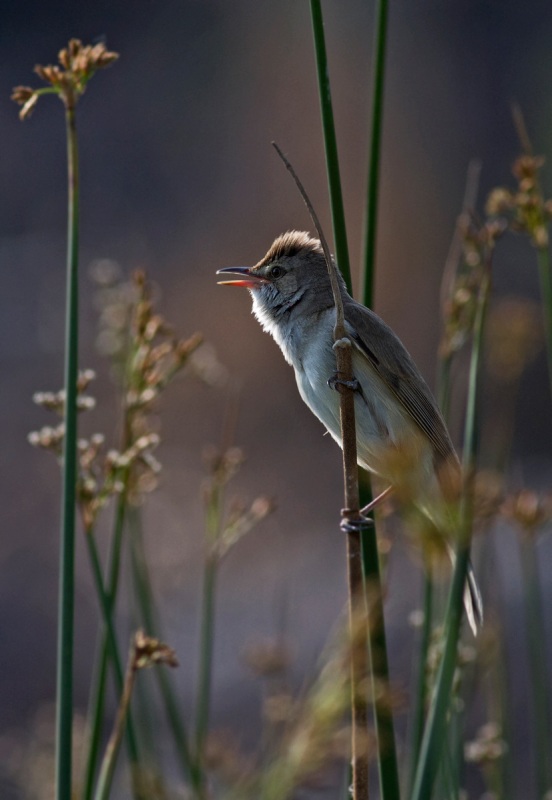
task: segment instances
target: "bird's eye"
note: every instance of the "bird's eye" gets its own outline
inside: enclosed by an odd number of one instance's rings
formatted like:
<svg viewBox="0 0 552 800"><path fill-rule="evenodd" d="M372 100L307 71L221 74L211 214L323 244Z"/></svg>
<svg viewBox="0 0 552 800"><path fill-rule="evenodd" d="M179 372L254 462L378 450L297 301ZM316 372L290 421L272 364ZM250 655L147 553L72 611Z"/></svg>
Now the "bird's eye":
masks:
<svg viewBox="0 0 552 800"><path fill-rule="evenodd" d="M270 269L270 278L273 279L277 279L283 275L284 271L280 266L276 265Z"/></svg>

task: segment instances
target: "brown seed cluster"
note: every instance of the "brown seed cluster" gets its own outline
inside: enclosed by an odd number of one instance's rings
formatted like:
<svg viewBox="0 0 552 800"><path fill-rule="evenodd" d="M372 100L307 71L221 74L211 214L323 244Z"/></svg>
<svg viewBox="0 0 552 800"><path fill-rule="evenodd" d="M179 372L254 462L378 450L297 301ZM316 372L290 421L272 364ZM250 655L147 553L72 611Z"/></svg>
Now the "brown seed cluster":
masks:
<svg viewBox="0 0 552 800"><path fill-rule="evenodd" d="M478 225L469 213L465 213L459 218L458 228L462 243L463 255L443 305L444 330L440 346L440 357L447 360L461 350L472 334L479 295L486 278L490 272L492 258L497 241L507 227L503 220L490 220Z"/></svg>
<svg viewBox="0 0 552 800"><path fill-rule="evenodd" d="M464 755L466 762L484 765L498 760L504 757L508 751L508 746L502 735L502 730L500 725L495 722L488 722L478 730L476 738L472 741L467 743L464 748Z"/></svg>
<svg viewBox="0 0 552 800"><path fill-rule="evenodd" d="M503 516L516 525L521 532L529 536L533 536L552 520L552 493L541 494L533 490L525 488L508 496L504 502L502 509Z"/></svg>
<svg viewBox="0 0 552 800"><path fill-rule="evenodd" d="M84 92L89 81L96 71L108 67L119 57L117 53L109 51L102 42L95 45L83 45L79 39L71 39L67 47L61 50L58 55L59 65L35 65L34 72L50 86L42 89L36 89L26 86L16 86L12 92L11 99L22 106L19 115L21 119L26 119L32 112L40 96L44 94L57 94L68 108L73 108L77 100Z"/></svg>
<svg viewBox="0 0 552 800"><path fill-rule="evenodd" d="M246 505L241 499L236 498L232 500L227 511L223 507L223 493L226 486L236 474L244 461L243 451L239 447L231 446L223 450L212 447L205 449L204 458L208 471L208 475L203 484L202 491L205 512L207 543L210 557L221 558L241 539L254 528L274 510L275 502L267 496L260 496L251 503Z"/></svg>
<svg viewBox="0 0 552 800"><path fill-rule="evenodd" d="M518 186L513 190L503 187L498 187L491 192L488 198L486 206L487 214L491 217L501 217L506 220L511 230L527 234L535 247L542 249L547 248L549 240L548 226L552 217L552 201L544 198L540 183L540 174L545 162L544 157L526 153L517 158L512 170Z"/></svg>
<svg viewBox="0 0 552 800"><path fill-rule="evenodd" d="M77 486L77 500L85 529L90 532L95 524L98 513L114 495L124 494L128 502L139 505L144 494L156 488L161 466L154 453L160 442L154 415L155 404L162 392L182 369L201 342L201 335L195 334L188 339L178 339L160 314L155 313L150 287L143 272L137 272L124 291L126 302L123 314L115 315L121 336L120 347L112 356L117 368L123 391L123 433L121 445L118 449L106 448L104 436L99 433L77 441L79 472ZM29 435L30 444L49 450L61 460L65 428L62 422L55 427L47 426ZM86 393L95 375L90 369L79 374L77 389L77 406L81 412L95 407L95 399ZM65 392L38 392L34 398L36 403L63 418L65 410Z"/></svg>
<svg viewBox="0 0 552 800"><path fill-rule="evenodd" d="M133 641L133 669L141 669L153 666L157 664L164 664L173 668L177 667L179 663L174 650L170 647L162 642L158 639L146 635L143 630L138 630L135 635Z"/></svg>

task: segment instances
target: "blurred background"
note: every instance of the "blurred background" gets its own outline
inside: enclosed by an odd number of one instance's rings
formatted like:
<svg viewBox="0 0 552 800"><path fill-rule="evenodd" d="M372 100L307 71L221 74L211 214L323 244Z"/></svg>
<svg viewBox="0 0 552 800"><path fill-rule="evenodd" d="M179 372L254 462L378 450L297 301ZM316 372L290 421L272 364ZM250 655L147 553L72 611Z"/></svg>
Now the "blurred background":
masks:
<svg viewBox="0 0 552 800"><path fill-rule="evenodd" d="M143 267L154 283L160 308L182 336L201 330L241 393L236 439L248 456L234 490L249 500L262 493L277 498L278 511L233 550L222 569L218 608L213 725L229 726L246 709L252 723L241 731L246 746L254 741L259 689L243 667L242 648L255 639L284 633L293 654L292 671L298 684L312 673L329 630L340 615L346 598L344 544L336 526L342 495L339 451L299 399L292 374L275 345L251 316L248 294L216 286L215 272L220 266L256 263L279 232L312 226L293 184L269 144L276 139L298 170L329 236L331 232L308 3L205 0L72 3L4 3L0 28L0 128L2 138L0 212L0 302L2 530L0 551L0 744L11 754L15 737L34 729L54 695L58 551L59 473L52 457L28 446L27 433L51 421L31 400L36 390L57 390L62 384L66 222L65 143L62 107L56 99L42 98L31 119L22 124L8 95L15 84L39 85L32 66L55 62L58 50L73 36L87 43L102 40L122 58L95 78L78 108L82 180L81 365L96 368L98 408L82 425L116 439L114 397L108 366L95 349L98 313L88 267L97 259L114 259L124 273ZM471 158L482 159L480 196L511 180L510 167L520 148L510 114L513 100L521 105L536 152L549 153L552 96L549 89L552 7L544 0L395 1L390 11L375 310L397 331L432 385L440 327L439 286ZM202 450L220 440L226 393L183 379L170 388L160 409L162 482L145 509L146 532L169 638L182 663L177 679L186 704L195 668L196 622L202 548ZM374 7L360 0L328 0L323 4L353 270L360 257L365 189ZM552 428L544 358L531 365L518 401L514 461L518 475L543 487L550 479ZM391 660L399 684L408 682L408 612L418 605L418 567L399 545L391 561L388 596ZM86 705L98 613L85 555L79 542L75 696L80 709ZM496 294L538 298L537 274L531 249L512 242L497 255ZM508 577L512 624L520 624L519 585L506 537L495 567Z"/></svg>

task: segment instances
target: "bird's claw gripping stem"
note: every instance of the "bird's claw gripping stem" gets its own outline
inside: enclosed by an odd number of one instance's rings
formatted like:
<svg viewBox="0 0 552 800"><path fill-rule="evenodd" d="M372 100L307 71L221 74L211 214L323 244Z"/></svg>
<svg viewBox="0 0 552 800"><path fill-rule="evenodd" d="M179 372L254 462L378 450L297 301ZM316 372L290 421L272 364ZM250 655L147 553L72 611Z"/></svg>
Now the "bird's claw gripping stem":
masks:
<svg viewBox="0 0 552 800"><path fill-rule="evenodd" d="M357 533L362 534L372 527L374 523L372 519L361 514L357 517L350 518L351 510L349 509L341 509L341 515L340 528L342 532L349 534L352 533Z"/></svg>
<svg viewBox="0 0 552 800"><path fill-rule="evenodd" d="M339 387L344 387L352 390L356 392L362 390L359 381L355 378L349 381L339 378L338 374L336 373L327 380L327 383L330 389L339 391Z"/></svg>

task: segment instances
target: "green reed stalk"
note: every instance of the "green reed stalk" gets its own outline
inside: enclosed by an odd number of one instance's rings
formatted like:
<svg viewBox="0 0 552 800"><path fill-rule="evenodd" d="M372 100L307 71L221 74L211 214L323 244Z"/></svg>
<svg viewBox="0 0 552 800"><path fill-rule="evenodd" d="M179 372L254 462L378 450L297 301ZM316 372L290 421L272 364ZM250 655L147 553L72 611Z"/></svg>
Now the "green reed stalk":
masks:
<svg viewBox="0 0 552 800"><path fill-rule="evenodd" d="M375 280L375 275L377 232L379 197L379 181L381 158L381 145L383 122L384 79L387 36L388 0L378 0L377 6L374 45L370 148L365 227L364 258L364 268L361 272L361 300L369 308L373 302L373 288Z"/></svg>
<svg viewBox="0 0 552 800"><path fill-rule="evenodd" d="M125 674L123 688L112 734L108 742L102 763L95 793L94 800L108 800L111 790L119 750L130 708L130 703L136 675L136 668L134 650L131 649Z"/></svg>
<svg viewBox="0 0 552 800"><path fill-rule="evenodd" d="M433 578L429 562L425 565L423 577L423 616L419 642L419 650L417 662L416 690L414 700L414 708L412 718L411 741L409 751L410 766L409 771L409 787L412 788L419 757L425 724L427 699L427 660L433 621Z"/></svg>
<svg viewBox="0 0 552 800"><path fill-rule="evenodd" d="M72 788L72 743L73 687L74 608L75 511L77 472L77 393L78 367L78 259L79 237L79 168L75 108L73 104L66 104L67 159L68 169L68 227L65 338L65 434L63 448L63 486L60 561L58 621L56 736L56 800L71 800Z"/></svg>
<svg viewBox="0 0 552 800"><path fill-rule="evenodd" d="M439 768L442 749L447 737L447 715L450 705L452 685L457 659L457 648L463 611L463 598L469 561L472 510L468 489L462 502L460 538L445 617L445 640L442 658L436 680L421 747L420 755L410 800L428 800ZM481 282L474 324L473 339L469 370L467 403L464 433L463 467L465 475L469 475L475 463L476 441L476 405L484 326L491 284L489 265Z"/></svg>
<svg viewBox="0 0 552 800"><path fill-rule="evenodd" d="M104 623L102 634L95 676L95 684L91 691L91 699L92 719L84 781L83 800L91 800L94 789L94 781L99 761L104 713L108 665L111 650L109 642L109 636L107 628ZM113 534L111 538L111 549L108 562L107 596L109 600L107 612L111 625L113 612L115 608L119 579L122 548L122 543L127 507L127 485L130 472L126 469L121 479L125 488L117 500ZM93 571L95 565L91 561Z"/></svg>
<svg viewBox="0 0 552 800"><path fill-rule="evenodd" d="M376 14L374 41L371 128L365 221L364 264L361 273L361 300L368 308L373 305L375 277L378 213L379 203L379 182L383 120L385 60L387 36L388 0L378 0ZM365 532L361 540L363 570L366 588L374 592L367 597L371 610L371 620L369 634L372 685L377 698L375 682L389 688L389 670L384 617L383 596L377 540L376 525ZM378 763L381 794L383 800L393 800L400 797L399 772L392 712L386 704L376 702L374 711L378 746ZM373 497L368 474L361 482L361 505L367 505Z"/></svg>
<svg viewBox="0 0 552 800"><path fill-rule="evenodd" d="M321 7L319 0L311 0L311 13L316 55L317 70L329 188L337 262L351 292L352 291L340 176ZM378 191L382 113L387 11L387 0L379 0L375 41L373 109L371 151L366 232L367 242L365 264L366 273L363 282L364 302L371 306L373 294L375 247L375 227L377 223ZM378 680L388 687L389 680L382 591L376 531L374 527L362 533L361 542L361 554L366 596L366 607L370 610L369 635L372 681ZM394 800L400 796L396 750L392 714L383 704L375 704L375 714L378 737L378 766L383 800ZM362 497L363 504L367 504L371 497L370 488L365 488Z"/></svg>
<svg viewBox="0 0 552 800"><path fill-rule="evenodd" d="M400 796L400 787L392 708L388 705L388 697L378 702L378 684L388 690L390 685L382 590L376 532L374 527L364 532L361 543L362 563L370 617L369 632L369 644L371 667L371 675L374 698L374 712L377 736L379 777L382 800L398 800Z"/></svg>
<svg viewBox="0 0 552 800"><path fill-rule="evenodd" d="M91 531L86 531L85 536L96 590L100 603L106 638L106 651L113 664L117 694L121 696L123 691L124 675L122 662L119 651L115 629L112 616L112 596L104 588L100 560L94 536ZM138 764L138 750L135 731L129 710L127 717L126 727L131 767L134 772Z"/></svg>
<svg viewBox="0 0 552 800"><path fill-rule="evenodd" d="M142 624L148 634L160 637L162 633L153 595L148 566L144 551L143 535L139 510L133 509L129 513L130 534L130 544L131 566L135 593ZM170 677L164 669L154 670L177 752L179 762L184 778L190 779L197 795L203 784L201 771L193 760L185 726L182 720L180 703L176 696Z"/></svg>
<svg viewBox="0 0 552 800"><path fill-rule="evenodd" d="M351 278L343 200L334 119L332 105L322 12L320 0L311 0L310 5L316 60L317 74L326 159L336 259L340 270L351 292Z"/></svg>
<svg viewBox="0 0 552 800"><path fill-rule="evenodd" d="M213 657L215 626L215 601L219 559L216 549L216 543L221 534L222 514L222 487L216 484L210 494L205 513L205 545L207 549L204 566L200 631L201 638L199 653L198 678L195 725L196 737L196 751L198 763L201 766L205 742L208 730L211 700Z"/></svg>

